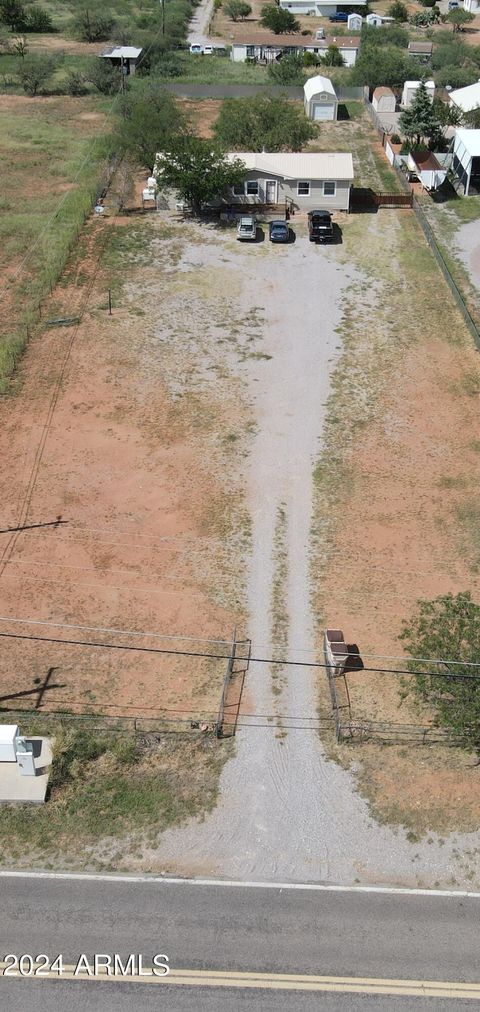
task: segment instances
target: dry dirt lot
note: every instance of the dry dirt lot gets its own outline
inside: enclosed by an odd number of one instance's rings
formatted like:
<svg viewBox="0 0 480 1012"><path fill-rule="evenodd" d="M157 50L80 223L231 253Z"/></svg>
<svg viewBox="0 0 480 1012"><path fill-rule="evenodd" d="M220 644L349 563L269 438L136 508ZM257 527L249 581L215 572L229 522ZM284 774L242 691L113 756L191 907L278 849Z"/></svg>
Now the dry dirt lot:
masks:
<svg viewBox="0 0 480 1012"><path fill-rule="evenodd" d="M241 452L242 400L225 363L220 367L207 343L195 343L192 332L201 333L210 305L186 266L190 244L200 241L185 227L153 226L149 219L90 221L78 253L44 310L44 319L83 316L79 325L38 328L17 374L15 391L1 403L3 528L48 523L60 515L67 523L3 536L0 570L0 616L58 624L54 626L17 626L3 622L1 630L66 638L112 640L122 644L202 650L202 639L226 640L242 613L241 576L235 568L236 552L246 532L235 456ZM86 706L94 711L155 714L162 709L184 718L217 711L225 662L11 640L2 652L0 671L3 697L32 692L51 666L56 669L43 703L55 709ZM149 637L122 637L67 628L63 624L151 632ZM113 290L114 313L110 318L106 309L107 289ZM225 653L223 645L210 644L207 651ZM21 704L27 706L37 697L27 693ZM168 636L191 637L191 641L169 641Z"/></svg>

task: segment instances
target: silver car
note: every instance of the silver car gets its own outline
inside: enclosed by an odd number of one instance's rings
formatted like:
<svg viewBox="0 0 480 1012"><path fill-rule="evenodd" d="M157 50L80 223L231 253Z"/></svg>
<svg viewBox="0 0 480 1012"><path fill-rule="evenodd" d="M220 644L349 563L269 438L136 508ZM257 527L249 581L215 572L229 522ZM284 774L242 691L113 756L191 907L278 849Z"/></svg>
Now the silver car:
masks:
<svg viewBox="0 0 480 1012"><path fill-rule="evenodd" d="M237 226L237 238L240 240L256 240L256 222L254 218L250 216L241 217Z"/></svg>

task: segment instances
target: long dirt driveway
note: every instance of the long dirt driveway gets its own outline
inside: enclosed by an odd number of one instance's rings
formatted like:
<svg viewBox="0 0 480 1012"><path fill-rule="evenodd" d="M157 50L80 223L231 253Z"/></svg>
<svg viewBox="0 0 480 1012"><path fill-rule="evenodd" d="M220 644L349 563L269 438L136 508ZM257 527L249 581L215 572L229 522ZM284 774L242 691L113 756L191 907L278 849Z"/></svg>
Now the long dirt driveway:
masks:
<svg viewBox="0 0 480 1012"><path fill-rule="evenodd" d="M246 470L248 501L252 522L252 548L247 587L250 632L254 656L283 656L296 661L314 658L314 620L310 606L310 585L313 470L320 451L326 399L340 341L337 330L346 307L354 301L356 312L368 314L375 287L351 267L346 247L316 248L307 243L304 224L296 223L297 243L276 248L267 243L241 247L229 233L217 234L215 244L190 247L182 262L185 284L215 259L222 271L221 286L232 293L232 309L240 328L243 320L256 320L258 337L251 352L242 356L237 367L243 390L250 400L256 424ZM475 836L410 844L404 831L375 824L349 773L324 756L317 730L305 730L305 723L317 713L316 675L311 669L295 665L281 668L253 662L247 678L244 710L264 718L241 716L236 755L223 770L218 808L204 822L192 821L180 829L169 831L142 856L148 868L184 874L214 874L233 878L421 883L445 882L455 866L454 848L478 842ZM371 216L364 230L380 230L386 220ZM348 243L348 221L343 229Z"/></svg>

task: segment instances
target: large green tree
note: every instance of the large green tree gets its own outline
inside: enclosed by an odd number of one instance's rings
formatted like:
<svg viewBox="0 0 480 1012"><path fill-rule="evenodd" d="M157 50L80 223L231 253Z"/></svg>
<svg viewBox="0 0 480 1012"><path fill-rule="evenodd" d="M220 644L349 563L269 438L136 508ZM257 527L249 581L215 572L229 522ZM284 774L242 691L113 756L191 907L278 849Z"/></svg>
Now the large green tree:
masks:
<svg viewBox="0 0 480 1012"><path fill-rule="evenodd" d="M300 151L310 139L316 135L316 128L306 117L301 107L285 99L260 96L250 98L228 99L223 103L215 128L216 139L227 149L233 150L272 151Z"/></svg>
<svg viewBox="0 0 480 1012"><path fill-rule="evenodd" d="M251 6L243 0L227 0L223 5L223 11L232 21L236 22L239 20L243 20L251 14L252 10Z"/></svg>
<svg viewBox="0 0 480 1012"><path fill-rule="evenodd" d="M478 751L480 747L480 669L470 665L480 663L480 606L475 603L467 591L456 595L448 594L429 601L419 600L416 611L410 621L404 623L400 637L412 659L408 663L408 668L415 677L405 681L405 691L433 708L437 725L446 728L464 740L467 745Z"/></svg>
<svg viewBox="0 0 480 1012"><path fill-rule="evenodd" d="M399 118L399 127L406 137L414 141L418 147L424 138L429 140L441 134L441 126L431 99L428 94L425 84L422 80L416 91L410 106L402 112Z"/></svg>
<svg viewBox="0 0 480 1012"><path fill-rule="evenodd" d="M380 48L365 45L361 49L355 65L351 72L351 83L356 85L365 84L372 88L385 85L393 88L402 86L409 77L414 75L415 71L412 67L412 62L399 47L387 46Z"/></svg>
<svg viewBox="0 0 480 1012"><path fill-rule="evenodd" d="M160 83L147 79L135 82L135 87L121 97L115 133L117 147L122 151L130 153L152 172L154 166L157 152L166 150L175 136L184 134L187 128L187 119L176 104L170 93L163 88Z"/></svg>
<svg viewBox="0 0 480 1012"><path fill-rule="evenodd" d="M194 213L198 214L204 204L225 193L230 188L242 182L245 176L246 166L238 159L228 159L223 150L210 141L190 135L177 137L163 154L157 165L156 171L159 187L167 188L176 190L181 199L191 207Z"/></svg>
<svg viewBox="0 0 480 1012"><path fill-rule="evenodd" d="M263 26L270 29L273 33L278 34L297 32L300 30L300 25L291 12L281 8L274 4L267 4L263 6L260 20Z"/></svg>
<svg viewBox="0 0 480 1012"><path fill-rule="evenodd" d="M461 8L457 8L449 12L445 17L445 21L452 24L453 28L453 32L459 32L463 30L465 26L474 20L474 14Z"/></svg>

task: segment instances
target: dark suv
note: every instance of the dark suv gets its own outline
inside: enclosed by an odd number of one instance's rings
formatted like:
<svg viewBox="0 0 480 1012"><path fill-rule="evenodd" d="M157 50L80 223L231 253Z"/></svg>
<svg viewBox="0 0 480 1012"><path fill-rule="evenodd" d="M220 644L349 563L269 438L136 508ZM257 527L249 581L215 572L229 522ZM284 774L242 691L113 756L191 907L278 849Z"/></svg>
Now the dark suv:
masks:
<svg viewBox="0 0 480 1012"><path fill-rule="evenodd" d="M309 238L311 242L327 242L333 240L333 227L331 215L327 210L313 210L308 213L308 224Z"/></svg>

